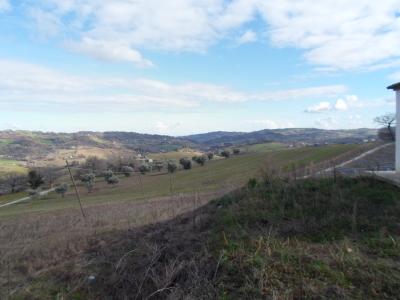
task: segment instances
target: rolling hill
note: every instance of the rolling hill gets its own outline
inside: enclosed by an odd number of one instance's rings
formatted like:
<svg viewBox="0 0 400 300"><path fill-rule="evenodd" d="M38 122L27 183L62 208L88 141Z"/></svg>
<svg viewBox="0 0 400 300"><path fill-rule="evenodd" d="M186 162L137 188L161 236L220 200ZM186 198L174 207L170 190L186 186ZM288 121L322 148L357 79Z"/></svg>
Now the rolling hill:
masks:
<svg viewBox="0 0 400 300"><path fill-rule="evenodd" d="M376 138L377 130L373 129L336 130L327 130L312 128L295 128L291 129L277 129L271 130L267 129L248 133L236 132L214 132L203 134L192 135L183 137L194 142L211 148L224 146L227 145L239 145L260 143L267 142L296 143L300 142L312 144L317 143L358 143L368 139L368 140Z"/></svg>
<svg viewBox="0 0 400 300"><path fill-rule="evenodd" d="M272 130L268 129L246 133L242 132L227 132L221 131L178 137L163 135L142 134L133 132L90 132L62 133L23 131L0 131L0 158L16 160L33 160L43 158L58 150L73 149L80 147L91 147L97 149L115 149L124 151L147 152L153 153L175 151L187 147L195 149L209 150L232 146L236 146L269 142L276 142L289 144L294 143L319 144L326 143L330 144L337 143L358 143L376 138L377 129L331 130L309 128L303 129L280 129Z"/></svg>

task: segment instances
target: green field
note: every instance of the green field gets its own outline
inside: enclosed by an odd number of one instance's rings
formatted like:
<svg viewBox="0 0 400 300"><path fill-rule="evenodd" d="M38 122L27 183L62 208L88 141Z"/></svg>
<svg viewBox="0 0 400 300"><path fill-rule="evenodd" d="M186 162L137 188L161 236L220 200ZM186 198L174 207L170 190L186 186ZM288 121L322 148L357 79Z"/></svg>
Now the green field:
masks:
<svg viewBox="0 0 400 300"><path fill-rule="evenodd" d="M229 158L209 161L204 167L197 167L187 171L180 171L172 175L166 174L159 174L137 175L127 178L122 178L118 186L112 187L101 181L96 182L95 190L89 195L84 187L80 186L79 189L85 206L118 201L129 201L171 195L171 181L172 183L172 194L202 192L224 189L230 190L242 186L249 178L259 176L262 169L279 168L285 171L291 170L294 165L300 166L326 161L345 153L359 149L361 145L332 145L321 147L309 147L252 153L247 153ZM0 217L30 212L40 212L71 207L76 207L77 203L71 188L64 199L54 193L39 199L0 209Z"/></svg>
<svg viewBox="0 0 400 300"><path fill-rule="evenodd" d="M25 174L27 169L25 167L21 166L19 161L11 160L6 160L0 159L0 177L1 177L6 174L11 173L16 173Z"/></svg>
<svg viewBox="0 0 400 300"><path fill-rule="evenodd" d="M231 147L231 149L240 148L241 152L250 153L262 153L270 151L286 149L288 146L284 144L280 143L271 142L269 143L255 144L242 146L238 147Z"/></svg>

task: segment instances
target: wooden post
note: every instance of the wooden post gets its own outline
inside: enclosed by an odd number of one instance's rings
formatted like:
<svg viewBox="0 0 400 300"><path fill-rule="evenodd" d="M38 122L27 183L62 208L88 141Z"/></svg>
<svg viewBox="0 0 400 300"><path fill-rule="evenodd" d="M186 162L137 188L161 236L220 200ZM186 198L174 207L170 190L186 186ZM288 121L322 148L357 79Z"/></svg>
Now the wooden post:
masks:
<svg viewBox="0 0 400 300"><path fill-rule="evenodd" d="M73 183L77 199L79 203L82 215L85 220L86 218L86 216L83 209L79 193L74 179L69 165L68 160L66 160L66 165L68 169L72 183Z"/></svg>

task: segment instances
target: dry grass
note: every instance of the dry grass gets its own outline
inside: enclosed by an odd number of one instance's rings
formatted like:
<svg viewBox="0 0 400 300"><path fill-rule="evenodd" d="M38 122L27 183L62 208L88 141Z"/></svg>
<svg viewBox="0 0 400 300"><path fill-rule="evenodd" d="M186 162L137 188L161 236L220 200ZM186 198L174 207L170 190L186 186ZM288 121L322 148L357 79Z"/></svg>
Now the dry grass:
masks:
<svg viewBox="0 0 400 300"><path fill-rule="evenodd" d="M0 292L0 300L9 292L13 294L29 285L34 278L70 262L86 251L94 243L103 243L96 239L103 234L120 230L125 231L144 225L164 221L205 204L210 200L226 192L221 191L217 193L186 195L184 194L138 202L129 202L92 206L85 209L87 219L83 220L79 209L69 209L48 213L36 214L0 221Z"/></svg>

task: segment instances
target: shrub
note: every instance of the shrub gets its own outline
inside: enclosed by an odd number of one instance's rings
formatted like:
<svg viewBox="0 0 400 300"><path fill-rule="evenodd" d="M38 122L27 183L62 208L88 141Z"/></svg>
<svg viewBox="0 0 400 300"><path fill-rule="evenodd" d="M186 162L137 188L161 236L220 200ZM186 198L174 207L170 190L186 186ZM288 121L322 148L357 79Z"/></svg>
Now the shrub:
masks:
<svg viewBox="0 0 400 300"><path fill-rule="evenodd" d="M167 168L169 173L173 173L177 170L177 166L176 164L172 162L168 162Z"/></svg>
<svg viewBox="0 0 400 300"><path fill-rule="evenodd" d="M28 174L28 183L31 189L35 190L39 188L40 186L44 184L44 181L42 176L35 170L30 170Z"/></svg>
<svg viewBox="0 0 400 300"><path fill-rule="evenodd" d="M89 193L93 190L95 182L95 177L96 177L94 173L89 173L81 176L81 180L85 185Z"/></svg>
<svg viewBox="0 0 400 300"><path fill-rule="evenodd" d="M208 159L211 160L214 158L214 154L211 152L210 151L207 155Z"/></svg>
<svg viewBox="0 0 400 300"><path fill-rule="evenodd" d="M181 158L180 161L180 163L185 170L188 170L192 168L192 164L190 160L186 158Z"/></svg>
<svg viewBox="0 0 400 300"><path fill-rule="evenodd" d="M231 157L230 156L230 154L229 150L225 150L221 152L221 156L227 158Z"/></svg>
<svg viewBox="0 0 400 300"><path fill-rule="evenodd" d="M204 166L205 162L207 161L207 157L205 156L200 156L196 157L196 161L195 159L196 163L197 163L202 166Z"/></svg>
<svg viewBox="0 0 400 300"><path fill-rule="evenodd" d="M253 178L250 178L247 184L248 188L253 189L257 186L258 182L257 179Z"/></svg>
<svg viewBox="0 0 400 300"><path fill-rule="evenodd" d="M233 154L237 155L240 154L241 150L239 148L235 148L234 150L233 148Z"/></svg>
<svg viewBox="0 0 400 300"><path fill-rule="evenodd" d="M56 187L55 192L56 190L56 193L60 194L63 199L65 196L66 191L67 192L69 187L68 184L64 183Z"/></svg>
<svg viewBox="0 0 400 300"><path fill-rule="evenodd" d="M131 175L134 171L135 170L131 167L129 166L124 166L121 168L121 172L127 177L130 177Z"/></svg>
<svg viewBox="0 0 400 300"><path fill-rule="evenodd" d="M106 180L108 184L115 185L119 183L119 178L117 176L113 175L113 176L107 178Z"/></svg>
<svg viewBox="0 0 400 300"><path fill-rule="evenodd" d="M157 161L154 163L154 167L158 172L162 171L162 170L164 167L164 163L161 161Z"/></svg>
<svg viewBox="0 0 400 300"><path fill-rule="evenodd" d="M105 171L102 175L103 175L106 181L111 177L115 175L114 174L113 171L109 169L110 170Z"/></svg>
<svg viewBox="0 0 400 300"><path fill-rule="evenodd" d="M151 171L150 170L149 166L145 165L143 165L139 167L140 174L141 172L144 176L147 172Z"/></svg>

